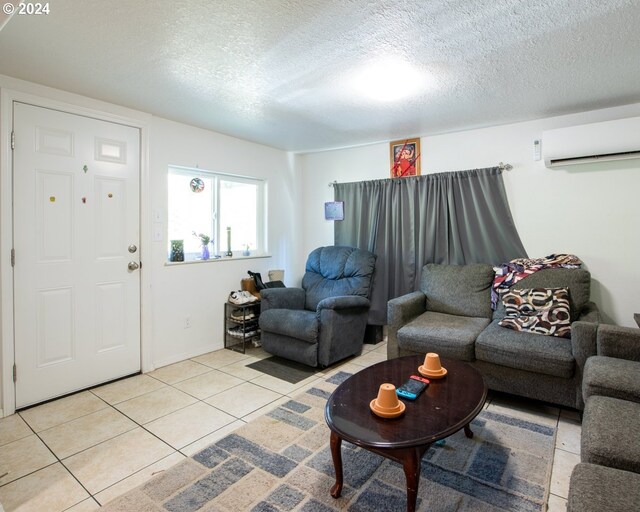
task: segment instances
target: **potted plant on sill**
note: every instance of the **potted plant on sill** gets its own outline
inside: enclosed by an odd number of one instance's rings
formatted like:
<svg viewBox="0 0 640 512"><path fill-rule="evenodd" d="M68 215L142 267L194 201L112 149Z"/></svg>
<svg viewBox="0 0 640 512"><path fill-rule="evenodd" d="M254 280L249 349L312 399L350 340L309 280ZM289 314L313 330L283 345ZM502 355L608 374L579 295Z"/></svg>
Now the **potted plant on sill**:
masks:
<svg viewBox="0 0 640 512"><path fill-rule="evenodd" d="M201 260L208 260L210 257L209 246L210 240L211 242L211 237L202 233L198 234L193 230L193 235L198 238L199 238L202 246L201 253Z"/></svg>

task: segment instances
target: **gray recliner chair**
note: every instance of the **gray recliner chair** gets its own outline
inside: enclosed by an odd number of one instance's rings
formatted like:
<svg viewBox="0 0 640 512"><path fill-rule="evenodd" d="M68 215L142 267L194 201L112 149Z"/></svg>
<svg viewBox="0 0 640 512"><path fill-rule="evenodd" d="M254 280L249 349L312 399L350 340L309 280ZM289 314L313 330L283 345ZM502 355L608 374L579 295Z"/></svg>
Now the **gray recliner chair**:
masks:
<svg viewBox="0 0 640 512"><path fill-rule="evenodd" d="M362 348L370 303L369 298L376 257L370 252L349 247L330 246L315 249L308 257L305 274L302 281L302 288L283 288L265 289L261 291L261 313L259 321L262 347L269 353L314 367L319 366L326 367L335 362L360 352Z"/></svg>

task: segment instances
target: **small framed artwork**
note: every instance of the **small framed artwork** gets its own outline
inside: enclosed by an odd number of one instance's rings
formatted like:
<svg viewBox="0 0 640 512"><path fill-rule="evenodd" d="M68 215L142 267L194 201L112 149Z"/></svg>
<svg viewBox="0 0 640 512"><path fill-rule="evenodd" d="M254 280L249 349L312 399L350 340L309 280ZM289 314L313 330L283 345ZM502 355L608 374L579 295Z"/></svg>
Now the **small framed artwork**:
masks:
<svg viewBox="0 0 640 512"><path fill-rule="evenodd" d="M325 202L325 219L328 220L340 221L344 220L344 201L335 201L333 202Z"/></svg>
<svg viewBox="0 0 640 512"><path fill-rule="evenodd" d="M418 176L421 174L420 163L420 138L415 138L396 141L390 143L391 178L395 178L413 176Z"/></svg>

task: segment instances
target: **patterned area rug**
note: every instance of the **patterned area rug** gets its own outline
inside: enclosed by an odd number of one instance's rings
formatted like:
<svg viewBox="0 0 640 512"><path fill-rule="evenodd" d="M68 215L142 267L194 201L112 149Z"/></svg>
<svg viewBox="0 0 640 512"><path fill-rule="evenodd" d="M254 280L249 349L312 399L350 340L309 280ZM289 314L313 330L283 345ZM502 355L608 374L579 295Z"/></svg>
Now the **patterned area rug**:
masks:
<svg viewBox="0 0 640 512"><path fill-rule="evenodd" d="M328 492L334 481L334 472L329 446L329 431L324 419L324 406L331 392L351 374L340 372L276 409L253 421L137 488L104 506L106 512L152 511L187 512L195 511L220 512L252 511L252 512L406 511L405 477L401 465L343 441L344 486L341 498L334 500ZM461 431L448 438L443 446L433 446L423 457L418 498L418 511L472 511L476 512L519 511L542 511L547 500L556 429L505 415L484 410L472 423L473 439L467 439Z"/></svg>

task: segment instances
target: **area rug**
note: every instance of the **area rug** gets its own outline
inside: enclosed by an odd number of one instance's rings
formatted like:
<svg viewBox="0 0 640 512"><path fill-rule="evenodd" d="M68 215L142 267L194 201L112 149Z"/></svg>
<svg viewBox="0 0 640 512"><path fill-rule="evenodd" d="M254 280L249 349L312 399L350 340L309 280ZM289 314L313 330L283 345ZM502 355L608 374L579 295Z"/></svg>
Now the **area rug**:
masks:
<svg viewBox="0 0 640 512"><path fill-rule="evenodd" d="M343 446L344 487L340 499L333 499L328 492L335 478L328 440L330 433L324 419L324 406L331 392L351 374L339 372L274 410L254 420L201 451L105 506L105 512L143 511L272 512L296 511L311 512L347 511L351 512L390 511L406 511L405 476L399 464L345 442ZM485 410L472 422L473 438L468 440L461 431L448 438L443 446L433 446L423 457L417 510L434 512L467 511L481 512L514 511L543 511L547 500L556 432L554 428L524 420L505 414Z"/></svg>
<svg viewBox="0 0 640 512"><path fill-rule="evenodd" d="M275 356L272 356L247 365L247 367L286 381L290 383L295 384L315 374L321 370L300 363Z"/></svg>

